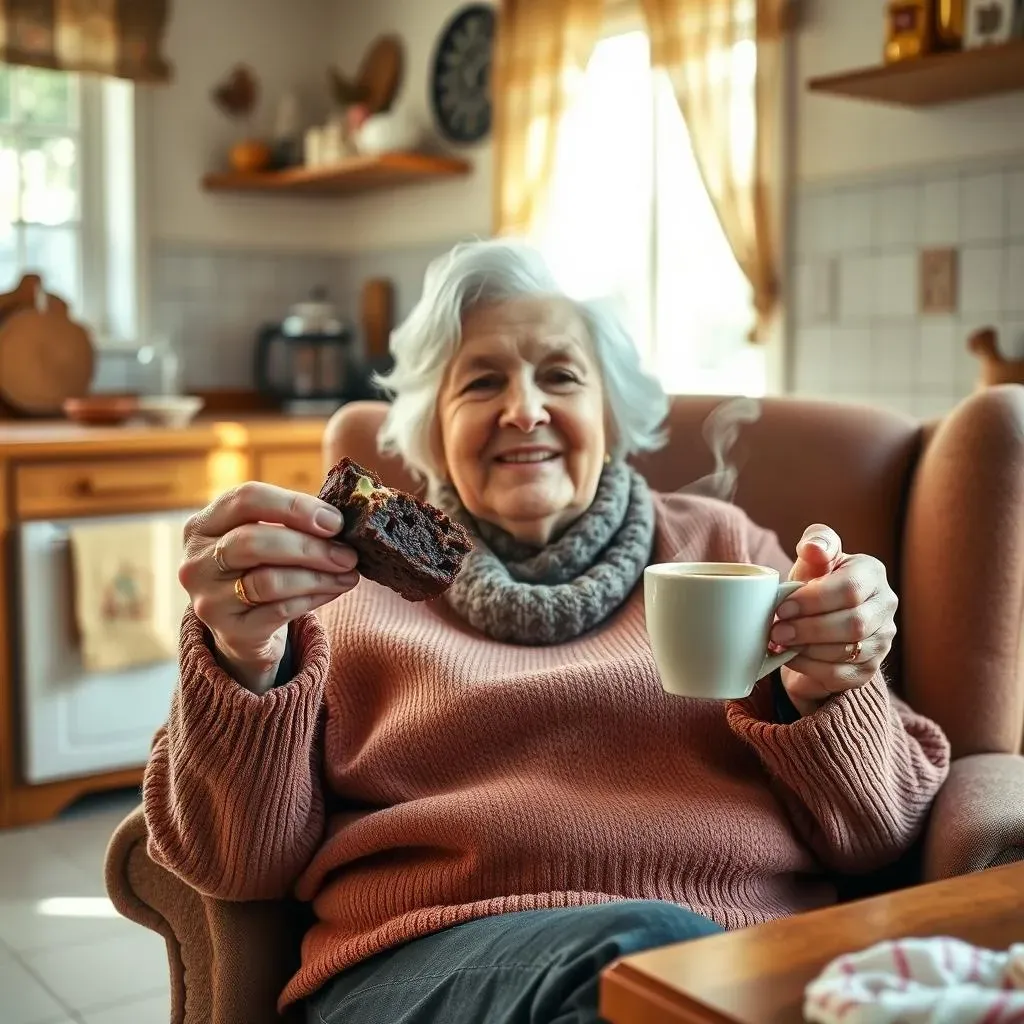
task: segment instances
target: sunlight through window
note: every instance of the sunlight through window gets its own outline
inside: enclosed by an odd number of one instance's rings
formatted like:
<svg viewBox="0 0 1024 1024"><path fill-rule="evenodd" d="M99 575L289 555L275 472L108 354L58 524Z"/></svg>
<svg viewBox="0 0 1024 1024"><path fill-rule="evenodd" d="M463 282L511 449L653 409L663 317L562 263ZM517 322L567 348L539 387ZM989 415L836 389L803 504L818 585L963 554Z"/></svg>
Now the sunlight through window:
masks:
<svg viewBox="0 0 1024 1024"><path fill-rule="evenodd" d="M41 916L52 917L100 918L113 918L119 915L110 900L104 897L54 897L41 900L35 905L36 913Z"/></svg>
<svg viewBox="0 0 1024 1024"><path fill-rule="evenodd" d="M548 217L538 238L564 288L577 298L608 296L619 304L646 362L670 393L723 393L764 394L766 369L763 349L747 341L754 320L751 287L734 259L702 180L684 123L667 74L650 69L648 37L640 30L607 37L595 49L580 89L560 132ZM755 136L754 80L756 49L744 42L723 59L722 72L749 82L750 90L741 90L728 129L739 144L733 152L751 151Z"/></svg>

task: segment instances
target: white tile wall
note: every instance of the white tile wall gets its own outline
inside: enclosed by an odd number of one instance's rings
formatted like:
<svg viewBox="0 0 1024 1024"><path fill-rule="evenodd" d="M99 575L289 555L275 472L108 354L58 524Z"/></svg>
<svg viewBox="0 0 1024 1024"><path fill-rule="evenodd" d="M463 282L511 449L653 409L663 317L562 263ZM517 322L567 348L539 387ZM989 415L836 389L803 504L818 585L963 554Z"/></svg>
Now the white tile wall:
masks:
<svg viewBox="0 0 1024 1024"><path fill-rule="evenodd" d="M868 255L852 255L841 258L839 262L839 273L838 304L840 321L846 323L864 322L870 319L874 304L874 292L876 285L874 259Z"/></svg>
<svg viewBox="0 0 1024 1024"><path fill-rule="evenodd" d="M916 385L912 390L941 394L948 392L953 381L957 381L957 372L959 364L959 353L963 341L958 320L953 317L927 317L920 322L917 352L918 360L915 367Z"/></svg>
<svg viewBox="0 0 1024 1024"><path fill-rule="evenodd" d="M960 221L959 182L954 179L938 179L924 182L921 192L921 208L918 240L921 245L927 247L937 247L954 245L960 242Z"/></svg>
<svg viewBox="0 0 1024 1024"><path fill-rule="evenodd" d="M195 389L254 386L254 345L261 324L281 321L290 305L305 298L314 286L323 285L338 299L344 262L340 257L317 254L280 254L210 249L202 246L158 245L153 253L150 297L153 340L170 342L180 354L183 387ZM133 352L101 351L92 387L94 391L151 391L160 387L155 367L140 367Z"/></svg>
<svg viewBox="0 0 1024 1024"><path fill-rule="evenodd" d="M1020 243L1011 245L1006 253L1004 262L1005 270L1003 281L1003 308L1007 313L1016 314L1024 314L1024 240Z"/></svg>
<svg viewBox="0 0 1024 1024"><path fill-rule="evenodd" d="M183 383L188 388L253 387L253 353L256 336L262 324L281 321L292 304L305 298L313 287L324 284L343 315L349 318L358 334L359 296L364 282L371 277L390 277L395 287L396 318L405 317L418 297L427 263L458 240L454 238L448 242L408 249L342 256L307 253L288 254L214 249L200 246L161 244L152 253L151 305L154 335L170 340L181 354ZM152 390L158 385L154 374L137 364L133 353L101 352L93 385L95 391Z"/></svg>
<svg viewBox="0 0 1024 1024"><path fill-rule="evenodd" d="M797 198L794 279L794 386L797 392L870 401L920 416L950 408L974 386L978 365L966 350L967 335L981 325L997 326L1005 354L1024 356L1024 155L996 167L932 170L886 175L867 182L808 185ZM418 296L427 262L450 247L455 240L404 250L345 256L210 250L199 246L159 245L153 255L152 309L155 330L173 338L182 354L184 381L190 387L251 386L253 340L262 322L277 321L316 284L326 283L343 313L357 322L360 290L367 277L389 276L396 286L396 317L404 318ZM946 246L959 249L961 300L956 315L926 318L917 312L919 249ZM124 355L104 354L99 363L96 386L99 390L148 389L152 383L145 371Z"/></svg>
<svg viewBox="0 0 1024 1024"><path fill-rule="evenodd" d="M918 360L918 345L919 329L916 324L883 325L871 334L871 386L878 393L889 395L902 395L913 391L916 385L915 365Z"/></svg>
<svg viewBox="0 0 1024 1024"><path fill-rule="evenodd" d="M838 205L838 217L834 217L831 237L838 245L832 251L852 252L869 249L872 245L875 220L872 192L864 189L854 189L840 195ZM830 220L830 211L826 208L822 216Z"/></svg>
<svg viewBox="0 0 1024 1024"><path fill-rule="evenodd" d="M963 223L961 240L966 243L999 241L1005 237L1006 229L1005 173L970 174L962 180L961 206Z"/></svg>
<svg viewBox="0 0 1024 1024"><path fill-rule="evenodd" d="M797 366L797 376L796 387L799 392L814 394L825 394L831 390L831 344L832 328L824 326L806 328L800 335L801 345L801 358Z"/></svg>
<svg viewBox="0 0 1024 1024"><path fill-rule="evenodd" d="M960 311L970 315L995 316L1000 312L1002 305L1003 281L1003 264L1006 253L1002 248L989 246L984 248L966 247L961 251L960 262L961 285L960 290Z"/></svg>
<svg viewBox="0 0 1024 1024"><path fill-rule="evenodd" d="M933 416L949 410L975 387L980 367L966 347L968 336L981 326L994 326L999 332L1001 349L1006 357L1024 357L1024 147L1019 156L981 167L923 168L855 182L814 183L797 196L794 279L794 389L799 393L864 401L921 416ZM959 302L953 315L925 316L919 310L919 261L922 248L956 248L959 258Z"/></svg>
<svg viewBox="0 0 1024 1024"><path fill-rule="evenodd" d="M918 283L918 261L916 251L885 253L874 257L874 302L873 311L876 319L888 319L914 317L917 305Z"/></svg>
<svg viewBox="0 0 1024 1024"><path fill-rule="evenodd" d="M1008 176L1008 224L1011 237L1018 238L1024 237L1024 169L1011 172Z"/></svg>
<svg viewBox="0 0 1024 1024"><path fill-rule="evenodd" d="M872 366L871 355L871 330L867 327L844 327L835 328L832 333L830 385L848 392L861 393L871 389Z"/></svg>
<svg viewBox="0 0 1024 1024"><path fill-rule="evenodd" d="M879 248L912 245L917 239L920 196L918 190L907 183L878 188L872 195L872 219L871 238L874 245Z"/></svg>
<svg viewBox="0 0 1024 1024"><path fill-rule="evenodd" d="M1024 318L1005 324L1002 339L1002 347L1005 354L1011 358L1024 359Z"/></svg>

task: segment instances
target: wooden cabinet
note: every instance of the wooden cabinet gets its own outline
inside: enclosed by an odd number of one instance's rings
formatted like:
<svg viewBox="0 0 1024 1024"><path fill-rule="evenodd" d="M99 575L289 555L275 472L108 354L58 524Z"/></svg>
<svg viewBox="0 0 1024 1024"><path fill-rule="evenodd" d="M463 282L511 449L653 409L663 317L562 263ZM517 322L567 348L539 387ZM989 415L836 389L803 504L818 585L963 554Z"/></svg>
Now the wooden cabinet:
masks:
<svg viewBox="0 0 1024 1024"><path fill-rule="evenodd" d="M292 490L315 494L319 493L325 473L321 451L318 449L314 451L306 450L280 450L268 451L259 455L257 461L256 475L257 479Z"/></svg>
<svg viewBox="0 0 1024 1024"><path fill-rule="evenodd" d="M48 819L86 792L139 785L143 766L123 751L147 748L133 741L126 749L124 731L103 720L104 701L133 699L122 691L126 679L91 679L74 693L59 692L20 667L27 663L14 640L21 633L44 650L43 664L58 656L47 648L47 637L73 633L70 573L55 572L46 592L60 597L55 613L38 615L29 630L19 617L23 574L32 572L31 545L54 546L62 522L166 512L176 520L244 480L257 479L316 494L322 481L321 440L326 421L319 418L294 419L269 415L199 421L182 431L144 427L90 428L64 423L0 423L0 571L4 583L0 605L0 829ZM152 701L165 705L174 677L172 662L154 680L153 693L140 697L119 720L147 730L155 713ZM45 756L51 722L53 743L75 751L71 760ZM89 764L119 765L114 770L89 771ZM77 763L79 767L56 779L55 774ZM35 715L24 711L28 701L34 701Z"/></svg>
<svg viewBox="0 0 1024 1024"><path fill-rule="evenodd" d="M89 515L114 509L119 512L147 511L205 505L216 492L218 481L211 478L212 461L207 455L147 457L137 455L132 457L38 462L15 467L14 491L16 516L21 520Z"/></svg>

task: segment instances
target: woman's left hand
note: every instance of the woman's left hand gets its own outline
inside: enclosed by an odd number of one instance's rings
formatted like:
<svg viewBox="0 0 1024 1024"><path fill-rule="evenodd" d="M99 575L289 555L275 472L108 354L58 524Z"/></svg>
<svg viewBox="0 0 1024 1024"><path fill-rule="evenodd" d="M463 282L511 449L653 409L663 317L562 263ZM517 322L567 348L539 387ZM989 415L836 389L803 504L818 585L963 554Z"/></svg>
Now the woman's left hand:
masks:
<svg viewBox="0 0 1024 1024"><path fill-rule="evenodd" d="M808 582L782 604L770 638L781 647L801 647L801 652L782 669L782 681L791 700L803 716L812 712L822 701L835 694L866 685L873 678L889 652L896 632L894 620L898 599L888 583L884 564L872 556L844 554L839 536L827 526L818 524L808 527L797 547L797 558L789 578Z"/></svg>

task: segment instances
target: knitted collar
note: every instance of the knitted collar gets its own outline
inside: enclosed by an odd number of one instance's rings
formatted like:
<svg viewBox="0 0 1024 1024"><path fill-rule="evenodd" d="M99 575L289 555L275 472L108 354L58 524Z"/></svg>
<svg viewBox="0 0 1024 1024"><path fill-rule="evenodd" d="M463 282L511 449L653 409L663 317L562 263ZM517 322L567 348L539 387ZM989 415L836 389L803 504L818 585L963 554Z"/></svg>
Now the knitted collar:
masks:
<svg viewBox="0 0 1024 1024"><path fill-rule="evenodd" d="M432 500L474 533L474 547L446 597L452 609L470 625L497 641L527 645L548 645L567 642L596 627L618 609L636 585L650 559L654 537L654 505L645 479L623 462L615 462L604 468L592 505L561 536L540 550L520 543L503 530L472 518L465 510L451 485L440 488Z"/></svg>

